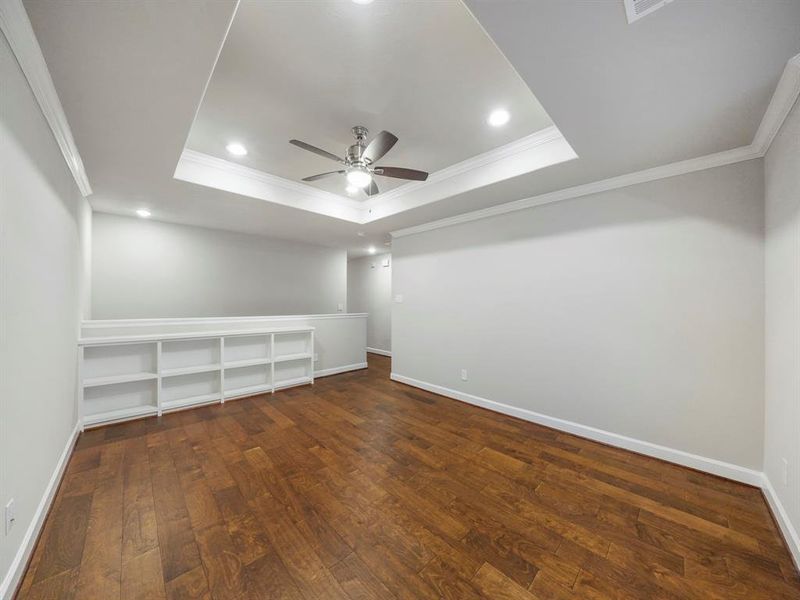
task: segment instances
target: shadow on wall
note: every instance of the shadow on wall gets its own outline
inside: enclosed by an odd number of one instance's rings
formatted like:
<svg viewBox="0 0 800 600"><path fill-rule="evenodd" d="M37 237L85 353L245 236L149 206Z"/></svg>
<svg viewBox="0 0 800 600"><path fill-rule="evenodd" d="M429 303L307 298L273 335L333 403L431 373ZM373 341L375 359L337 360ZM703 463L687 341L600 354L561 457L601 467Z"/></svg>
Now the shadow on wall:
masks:
<svg viewBox="0 0 800 600"><path fill-rule="evenodd" d="M714 222L721 227L739 231L743 235L757 239L763 238L763 159L755 160L687 174L554 203L435 230L429 234L413 234L414 244L402 244L404 257L433 251L440 253L467 247L496 245L537 238L576 234L582 231L626 227L659 221L693 220L700 219ZM752 203L745 206L728 202L728 198L719 194L718 190L728 188L732 182L735 187L753 190ZM463 228L469 228L469 235L462 235ZM492 227L493 222L503 226ZM475 228L475 223L485 224Z"/></svg>

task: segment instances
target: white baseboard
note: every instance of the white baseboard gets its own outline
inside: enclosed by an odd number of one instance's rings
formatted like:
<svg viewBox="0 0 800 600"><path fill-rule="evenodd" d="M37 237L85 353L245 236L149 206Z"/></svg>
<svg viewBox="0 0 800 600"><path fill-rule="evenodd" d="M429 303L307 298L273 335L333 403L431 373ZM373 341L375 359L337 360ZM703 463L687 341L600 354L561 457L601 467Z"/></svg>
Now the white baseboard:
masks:
<svg viewBox="0 0 800 600"><path fill-rule="evenodd" d="M366 350L369 354L370 353L386 356L391 357L391 351L384 350L375 348L367 347Z"/></svg>
<svg viewBox="0 0 800 600"><path fill-rule="evenodd" d="M80 430L79 424L76 424L58 461L33 517L7 573L0 584L0 600L10 600L21 580L42 527L64 473Z"/></svg>
<svg viewBox="0 0 800 600"><path fill-rule="evenodd" d="M346 372L356 370L364 369L368 367L367 362L362 362L364 363L359 363L326 369L320 370L315 370L314 375L315 378L319 378L337 374Z"/></svg>
<svg viewBox="0 0 800 600"><path fill-rule="evenodd" d="M704 457L679 450L640 440L573 422L541 414L525 409L512 406L411 378L393 372L390 379L461 401L586 438L639 453L758 487L761 487L763 479L761 472L711 458Z"/></svg>
<svg viewBox="0 0 800 600"><path fill-rule="evenodd" d="M774 517L778 524L794 561L796 567L800 572L800 536L790 520L789 517L767 475L764 473L762 476L762 483L761 488Z"/></svg>

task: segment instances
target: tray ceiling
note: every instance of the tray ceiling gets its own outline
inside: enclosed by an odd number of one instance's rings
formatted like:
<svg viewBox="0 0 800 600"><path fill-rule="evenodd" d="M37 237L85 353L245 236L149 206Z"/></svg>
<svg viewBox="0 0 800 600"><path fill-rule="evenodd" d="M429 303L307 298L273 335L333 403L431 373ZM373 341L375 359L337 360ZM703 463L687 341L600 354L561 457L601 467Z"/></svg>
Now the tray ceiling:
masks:
<svg viewBox="0 0 800 600"><path fill-rule="evenodd" d="M245 0L240 3L188 137L186 148L295 182L309 175L338 169L335 163L287 144L294 137L342 156L353 140L350 129L354 124L368 126L371 136L385 129L399 136L399 141L380 164L421 169L432 173L524 137L553 125L540 103L463 4L458 1L426 2L378 2L364 6L351 2L262 2ZM344 197L346 182L343 176L334 176L309 184ZM497 129L486 124L488 112L500 106L512 114L511 122ZM248 155L235 158L224 149L231 140L244 144ZM407 182L378 176L377 182L383 193ZM364 194L356 193L355 200L366 200Z"/></svg>

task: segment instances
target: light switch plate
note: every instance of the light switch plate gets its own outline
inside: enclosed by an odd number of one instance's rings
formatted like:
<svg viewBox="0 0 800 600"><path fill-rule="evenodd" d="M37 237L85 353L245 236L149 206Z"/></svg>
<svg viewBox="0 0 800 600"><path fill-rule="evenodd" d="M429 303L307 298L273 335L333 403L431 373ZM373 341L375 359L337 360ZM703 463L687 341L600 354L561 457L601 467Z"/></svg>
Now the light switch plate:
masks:
<svg viewBox="0 0 800 600"><path fill-rule="evenodd" d="M398 294L394 296L395 303L403 303L403 296L404 295Z"/></svg>
<svg viewBox="0 0 800 600"><path fill-rule="evenodd" d="M16 518L15 511L15 503L13 498L8 501L5 507L5 535L8 535L15 523Z"/></svg>

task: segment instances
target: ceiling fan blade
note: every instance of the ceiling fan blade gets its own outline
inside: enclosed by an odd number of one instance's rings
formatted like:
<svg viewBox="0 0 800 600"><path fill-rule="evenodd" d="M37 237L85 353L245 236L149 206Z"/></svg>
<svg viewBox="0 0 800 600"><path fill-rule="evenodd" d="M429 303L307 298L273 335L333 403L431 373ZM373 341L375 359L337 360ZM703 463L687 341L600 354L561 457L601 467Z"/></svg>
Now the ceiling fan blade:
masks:
<svg viewBox="0 0 800 600"><path fill-rule="evenodd" d="M375 136L375 137L367 146L362 156L363 158L368 160L373 163L382 158L395 144L399 139L388 131L382 131Z"/></svg>
<svg viewBox="0 0 800 600"><path fill-rule="evenodd" d="M343 170L339 170L341 171L328 172L307 177L303 178L302 181L315 181L331 175L338 174L343 174L346 172Z"/></svg>
<svg viewBox="0 0 800 600"><path fill-rule="evenodd" d="M289 143L306 150L314 153L321 156L328 158L337 162L344 162L341 158L331 153L299 140L293 139L289 141Z"/></svg>
<svg viewBox="0 0 800 600"><path fill-rule="evenodd" d="M428 173L423 171L412 169L392 167L374 167L374 174L390 177L411 180L424 181L428 178Z"/></svg>
<svg viewBox="0 0 800 600"><path fill-rule="evenodd" d="M371 196L379 194L379 190L377 185L373 178L370 184L370 185L364 188L364 192L369 196Z"/></svg>

